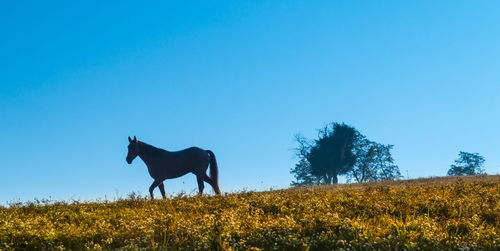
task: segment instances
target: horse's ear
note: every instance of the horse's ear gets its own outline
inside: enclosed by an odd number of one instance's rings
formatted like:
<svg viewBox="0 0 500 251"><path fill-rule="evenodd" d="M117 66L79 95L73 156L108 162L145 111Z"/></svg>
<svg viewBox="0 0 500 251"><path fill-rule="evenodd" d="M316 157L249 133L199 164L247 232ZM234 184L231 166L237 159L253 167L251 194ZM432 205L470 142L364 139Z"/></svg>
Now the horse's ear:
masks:
<svg viewBox="0 0 500 251"><path fill-rule="evenodd" d="M128 136L128 139L131 144L132 140L130 137L130 136Z"/></svg>
<svg viewBox="0 0 500 251"><path fill-rule="evenodd" d="M134 136L134 141L137 142L136 136Z"/></svg>

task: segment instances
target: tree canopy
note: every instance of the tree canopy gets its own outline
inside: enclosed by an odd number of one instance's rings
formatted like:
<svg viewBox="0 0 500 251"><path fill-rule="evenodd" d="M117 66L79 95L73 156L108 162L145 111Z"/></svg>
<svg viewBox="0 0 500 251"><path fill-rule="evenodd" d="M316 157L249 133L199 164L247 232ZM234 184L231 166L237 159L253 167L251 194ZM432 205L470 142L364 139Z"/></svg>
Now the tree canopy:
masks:
<svg viewBox="0 0 500 251"><path fill-rule="evenodd" d="M392 158L391 151L394 145L385 145L369 140L363 135L359 134L354 148L354 152L356 156L356 162L352 170L346 174L348 181L363 182L382 180L392 180L400 178L401 176L398 166L394 164L394 159Z"/></svg>
<svg viewBox="0 0 500 251"><path fill-rule="evenodd" d="M455 164L452 164L449 169L447 174L456 176L461 175L468 175L483 174L484 172L483 165L485 161L484 157L483 157L477 153L472 153L460 151L459 158L455 160Z"/></svg>

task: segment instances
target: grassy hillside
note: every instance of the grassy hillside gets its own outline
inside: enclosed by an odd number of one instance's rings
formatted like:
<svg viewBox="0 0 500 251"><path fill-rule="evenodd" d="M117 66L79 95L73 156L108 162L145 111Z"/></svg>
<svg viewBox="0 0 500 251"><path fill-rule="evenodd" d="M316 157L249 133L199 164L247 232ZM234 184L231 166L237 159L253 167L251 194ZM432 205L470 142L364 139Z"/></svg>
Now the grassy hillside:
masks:
<svg viewBox="0 0 500 251"><path fill-rule="evenodd" d="M298 188L266 192L246 192L221 196L183 197L152 201L142 198L132 198L111 202L79 203L31 203L0 208L0 249L34 248L99 249L121 248L132 249L286 249L306 250L343 249L385 250L449 248L500 249L500 176L485 176L437 178L390 182Z"/></svg>

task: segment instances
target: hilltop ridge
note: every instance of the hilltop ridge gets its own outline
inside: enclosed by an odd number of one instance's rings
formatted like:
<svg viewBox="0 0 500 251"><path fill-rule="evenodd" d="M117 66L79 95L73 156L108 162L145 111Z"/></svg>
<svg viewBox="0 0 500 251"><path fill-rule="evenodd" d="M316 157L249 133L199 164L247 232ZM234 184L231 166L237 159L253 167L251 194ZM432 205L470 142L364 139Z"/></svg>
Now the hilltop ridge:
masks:
<svg viewBox="0 0 500 251"><path fill-rule="evenodd" d="M244 192L213 196L190 197L182 196L173 197L167 200L153 200L134 196L116 201L73 203L54 202L49 204L31 203L0 209L0 249L36 248L101 249L117 248L134 249L270 249L320 250L329 249L455 249L460 248L483 249L494 249L500 247L500 175L482 175L480 176L442 177L407 180L294 188L262 192Z"/></svg>

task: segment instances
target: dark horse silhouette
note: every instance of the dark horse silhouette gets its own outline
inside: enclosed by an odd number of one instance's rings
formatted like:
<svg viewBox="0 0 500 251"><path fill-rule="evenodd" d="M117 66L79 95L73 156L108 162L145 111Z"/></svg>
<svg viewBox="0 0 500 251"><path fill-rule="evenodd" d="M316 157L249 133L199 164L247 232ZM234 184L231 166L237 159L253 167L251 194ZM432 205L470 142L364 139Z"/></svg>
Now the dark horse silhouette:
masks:
<svg viewBox="0 0 500 251"><path fill-rule="evenodd" d="M191 172L196 175L200 196L203 192L204 186L204 181L210 184L213 188L216 194L220 194L220 190L218 184L218 169L214 153L210 150L206 150L196 147L187 148L181 151L173 152L167 151L153 146L140 141L134 136L134 140L128 137L129 142L126 160L129 165L138 156L143 160L147 167L150 175L154 180L149 190L152 199L154 198L153 193L154 188L158 186L164 199L166 198L163 181L167 179L177 178ZM205 173L210 163L210 177Z"/></svg>

